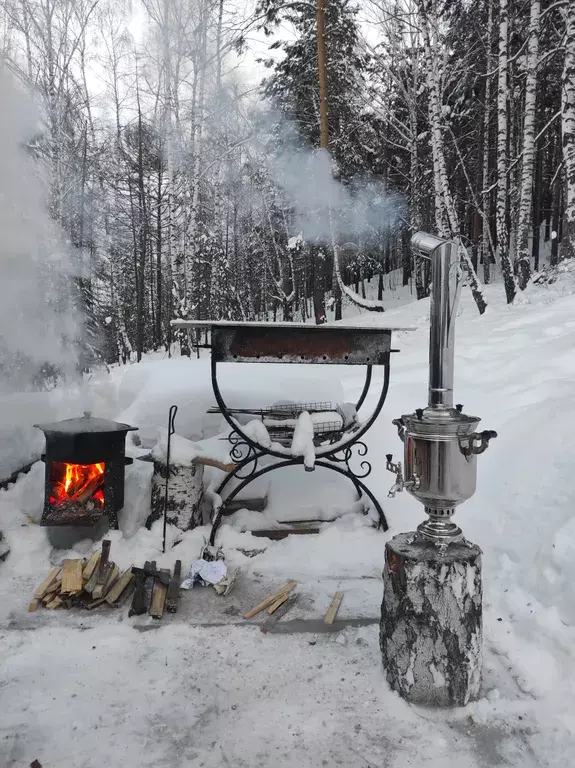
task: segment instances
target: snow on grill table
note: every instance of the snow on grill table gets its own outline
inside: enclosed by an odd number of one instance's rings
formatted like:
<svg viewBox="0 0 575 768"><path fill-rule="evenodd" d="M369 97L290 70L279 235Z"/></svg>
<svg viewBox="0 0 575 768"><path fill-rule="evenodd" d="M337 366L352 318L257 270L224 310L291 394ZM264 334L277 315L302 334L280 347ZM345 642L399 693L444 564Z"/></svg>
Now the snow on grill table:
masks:
<svg viewBox="0 0 575 768"><path fill-rule="evenodd" d="M356 488L359 497L367 496L377 511L380 527L388 528L383 509L376 498L362 481L372 470L369 461L362 461L359 473L353 470L350 463L354 450L363 458L368 449L361 439L370 428L379 414L388 394L392 329L372 326L314 325L299 323L280 323L212 321L191 321L175 320L172 325L181 330L208 329L210 338L212 385L219 410L232 429L230 440L233 446L229 456L238 464L222 481L215 491L214 520L209 542L213 544L223 516L230 513L230 502L252 482L274 470L300 464L310 471L319 466L348 477ZM362 424L349 424L346 430L346 414L342 411L334 423L344 422L340 430L315 429L313 420L303 404L295 408L292 426L269 424L272 430L284 429L278 441L259 440L248 433L234 417L234 409L226 403L218 382L218 366L222 363L273 363L366 366L366 377L364 387L354 407L358 412L371 390L373 366L382 366L384 373L380 396L372 413ZM278 460L274 464L258 465L269 456ZM231 491L227 487L233 479L242 479ZM265 425L265 409L260 414ZM224 490L228 490L227 497L223 497Z"/></svg>

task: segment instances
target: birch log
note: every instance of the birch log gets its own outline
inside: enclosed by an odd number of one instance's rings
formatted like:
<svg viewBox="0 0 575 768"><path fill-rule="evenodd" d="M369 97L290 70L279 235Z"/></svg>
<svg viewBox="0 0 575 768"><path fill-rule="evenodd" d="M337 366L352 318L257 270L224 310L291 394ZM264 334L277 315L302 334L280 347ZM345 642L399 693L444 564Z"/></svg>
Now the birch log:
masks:
<svg viewBox="0 0 575 768"><path fill-rule="evenodd" d="M397 536L386 544L386 566L383 573L384 593L380 631L380 641L383 663L389 685L409 702L427 706L446 707L461 706L478 697L481 680L482 658L482 604L481 549L466 542L450 544L444 553L432 542L416 538L415 533L405 533Z"/></svg>
<svg viewBox="0 0 575 768"><path fill-rule="evenodd" d="M203 465L181 466L171 464L168 488L167 521L182 530L192 529L202 524L201 504L203 497ZM164 513L167 469L165 464L158 462L154 462L154 472L152 483L151 513L147 523L148 528L156 520L162 518Z"/></svg>

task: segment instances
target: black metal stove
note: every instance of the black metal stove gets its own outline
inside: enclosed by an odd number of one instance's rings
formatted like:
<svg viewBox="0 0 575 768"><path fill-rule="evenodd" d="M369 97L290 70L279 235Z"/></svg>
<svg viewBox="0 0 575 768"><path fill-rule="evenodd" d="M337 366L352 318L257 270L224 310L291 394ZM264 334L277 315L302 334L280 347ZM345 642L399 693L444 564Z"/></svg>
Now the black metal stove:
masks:
<svg viewBox="0 0 575 768"><path fill-rule="evenodd" d="M42 458L45 463L45 486L44 509L41 522L42 526L73 526L86 527L93 526L107 516L110 528L118 529L117 512L123 507L124 499L125 464L132 464L132 459L125 457L125 441L127 432L138 428L124 424L93 417L86 411L83 417L69 419L54 423L35 425L46 435L46 451Z"/></svg>

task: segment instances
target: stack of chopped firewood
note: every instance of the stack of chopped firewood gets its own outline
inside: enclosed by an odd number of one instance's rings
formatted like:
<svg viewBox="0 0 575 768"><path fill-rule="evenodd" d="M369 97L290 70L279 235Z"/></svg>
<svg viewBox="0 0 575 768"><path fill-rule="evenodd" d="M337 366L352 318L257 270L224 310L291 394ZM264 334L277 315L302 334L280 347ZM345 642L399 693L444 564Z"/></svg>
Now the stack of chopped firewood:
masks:
<svg viewBox="0 0 575 768"><path fill-rule="evenodd" d="M146 562L144 568L130 567L123 572L109 559L110 541L104 540L100 552L96 552L88 559L66 559L61 567L55 567L35 590L28 611L32 612L43 606L48 609L76 607L91 610L98 607L121 607L132 597L130 616L147 613L154 618L161 619L165 609L172 613L177 612L181 574L181 561L176 561L173 577L169 569L156 569L156 562Z"/></svg>
<svg viewBox="0 0 575 768"><path fill-rule="evenodd" d="M120 569L109 559L110 543L107 539L102 544L101 552L96 552L88 559L75 559L65 560L62 566L53 568L45 579L35 590L28 610L33 613L42 605L48 609L80 607L90 610L101 605L119 607L125 603L134 590L134 575L131 567L120 574Z"/></svg>

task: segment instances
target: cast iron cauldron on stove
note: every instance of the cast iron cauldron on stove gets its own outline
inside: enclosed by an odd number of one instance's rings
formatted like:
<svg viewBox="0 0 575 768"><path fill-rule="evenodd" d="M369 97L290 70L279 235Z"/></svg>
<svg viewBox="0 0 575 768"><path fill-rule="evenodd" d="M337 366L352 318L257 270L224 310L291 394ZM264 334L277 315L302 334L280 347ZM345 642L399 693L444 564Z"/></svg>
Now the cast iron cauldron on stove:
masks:
<svg viewBox="0 0 575 768"><path fill-rule="evenodd" d="M41 524L47 527L50 541L56 546L72 546L75 541L84 538L100 538L109 528L118 529L117 514L124 504L125 465L132 463L132 458L125 458L125 441L127 432L138 428L129 425L94 417L86 411L83 416L52 423L35 425L44 432L46 439L46 449L42 459L45 463L45 483L44 506Z"/></svg>

